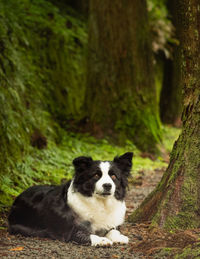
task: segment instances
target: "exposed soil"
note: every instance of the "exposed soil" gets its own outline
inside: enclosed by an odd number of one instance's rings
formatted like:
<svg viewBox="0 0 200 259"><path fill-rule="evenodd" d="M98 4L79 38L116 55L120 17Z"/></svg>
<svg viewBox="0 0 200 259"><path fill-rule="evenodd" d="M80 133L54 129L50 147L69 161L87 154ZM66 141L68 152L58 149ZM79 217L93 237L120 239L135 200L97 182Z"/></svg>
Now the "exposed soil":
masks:
<svg viewBox="0 0 200 259"><path fill-rule="evenodd" d="M36 238L30 238L19 236L15 236L9 235L5 229L0 230L0 258L35 258L39 259L46 258L87 259L113 259L117 258L121 259L152 258L154 257L159 258L173 258L172 255L162 253L162 257L159 253L164 248L170 248L173 254L180 252L183 248L197 244L200 234L200 229L182 231L178 231L171 233L165 231L158 228L152 228L149 223L134 225L126 221L124 225L121 228L121 232L129 237L129 245L115 245L111 247L101 248L86 246L82 246L71 243L66 243L55 240ZM127 203L127 216L135 209L152 190L159 181L163 173L163 170L156 170L152 172L143 172L142 170L130 185L130 189L127 194L126 205ZM6 221L4 221L2 225L6 226Z"/></svg>

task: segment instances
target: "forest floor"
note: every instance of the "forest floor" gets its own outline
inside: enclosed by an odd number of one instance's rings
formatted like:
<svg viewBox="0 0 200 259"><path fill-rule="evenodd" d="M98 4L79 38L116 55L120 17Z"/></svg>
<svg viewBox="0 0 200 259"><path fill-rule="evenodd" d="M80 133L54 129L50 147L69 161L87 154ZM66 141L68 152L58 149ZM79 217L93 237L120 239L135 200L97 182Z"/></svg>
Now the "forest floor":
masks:
<svg viewBox="0 0 200 259"><path fill-rule="evenodd" d="M5 229L0 229L0 258L50 258L83 259L109 259L150 258L189 258L200 258L199 248L197 249L199 245L200 229L183 231L167 232L158 228L152 228L149 223L134 225L126 221L124 225L121 228L121 232L129 237L129 245L115 245L111 247L101 248L86 246L82 246L71 243L65 243L60 241L47 239L35 238L30 238L19 236L15 236L9 235L6 229L7 224L5 219L4 224ZM152 190L160 180L165 169L164 168L151 171L140 171L134 181L131 181L126 200L127 210L127 217L143 200ZM193 247L195 247L195 253L193 256L192 253Z"/></svg>

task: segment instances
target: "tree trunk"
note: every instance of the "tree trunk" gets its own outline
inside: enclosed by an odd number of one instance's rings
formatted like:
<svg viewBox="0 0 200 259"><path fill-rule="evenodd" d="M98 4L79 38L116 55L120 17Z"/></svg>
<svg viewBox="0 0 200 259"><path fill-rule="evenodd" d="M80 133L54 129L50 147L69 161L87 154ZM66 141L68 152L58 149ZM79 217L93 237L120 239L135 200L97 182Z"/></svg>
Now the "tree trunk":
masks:
<svg viewBox="0 0 200 259"><path fill-rule="evenodd" d="M86 106L90 129L95 134L101 136L108 135L113 137L119 142L124 140L127 136L140 148L144 150L155 151L155 145L161 138L161 134L153 72L151 45L149 38L149 32L146 5L145 0L128 0L124 1L120 0L113 2L114 1L90 0L89 36L88 71L88 83L86 95Z"/></svg>
<svg viewBox="0 0 200 259"><path fill-rule="evenodd" d="M179 69L180 61L180 54L177 47L175 47L175 50L173 56L173 60L169 59L165 59L164 62L164 72L163 81L160 99L160 114L162 122L167 124L171 124L175 126L180 126L181 124L182 102L182 91L180 81L180 67Z"/></svg>
<svg viewBox="0 0 200 259"><path fill-rule="evenodd" d="M172 124L176 126L180 126L182 109L182 102L183 98L182 98L181 75L181 54L179 46L175 46L173 52L173 60L169 59L165 60L164 69L164 74L163 83L160 100L160 113L162 122ZM180 35L182 26L179 22L177 11L178 6L177 5L177 1L169 0L168 3L168 8L170 13L172 17L172 22L176 30L176 38L180 41Z"/></svg>
<svg viewBox="0 0 200 259"><path fill-rule="evenodd" d="M181 35L182 73L181 81L184 92L184 110L182 115L183 125L183 130L178 140L176 141L172 152L169 166L157 188L150 194L136 211L129 218L133 222L152 220L152 223L168 229L180 228L182 229L200 227L200 76L200 6L198 0L176 0L178 7L177 9L179 21L182 25Z"/></svg>

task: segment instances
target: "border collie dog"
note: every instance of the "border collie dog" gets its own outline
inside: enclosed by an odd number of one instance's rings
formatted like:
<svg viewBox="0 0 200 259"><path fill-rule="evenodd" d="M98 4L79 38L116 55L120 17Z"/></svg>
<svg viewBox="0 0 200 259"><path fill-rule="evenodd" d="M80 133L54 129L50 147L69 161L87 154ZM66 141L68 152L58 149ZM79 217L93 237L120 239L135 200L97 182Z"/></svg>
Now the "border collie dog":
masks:
<svg viewBox="0 0 200 259"><path fill-rule="evenodd" d="M59 240L67 242L70 241L80 244L89 244L93 246L109 246L115 243L128 244L128 238L120 233L118 228L124 221L126 208L124 199L129 176L132 164L132 159L133 153L128 152L121 156L115 157L113 161L95 161L90 157L81 156L73 160L73 164L75 168L75 174L73 179L65 184L56 186L50 185L33 186L29 188L17 197L13 204L8 218L9 224L9 234L21 234L25 236L45 237Z"/></svg>

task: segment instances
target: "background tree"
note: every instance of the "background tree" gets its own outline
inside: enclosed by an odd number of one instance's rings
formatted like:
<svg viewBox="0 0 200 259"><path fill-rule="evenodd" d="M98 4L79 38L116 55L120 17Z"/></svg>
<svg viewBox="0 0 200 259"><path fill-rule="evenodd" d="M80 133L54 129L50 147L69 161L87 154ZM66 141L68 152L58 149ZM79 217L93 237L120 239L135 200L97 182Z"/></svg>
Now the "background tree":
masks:
<svg viewBox="0 0 200 259"><path fill-rule="evenodd" d="M164 62L164 72L162 88L160 100L160 113L162 122L172 124L180 127L182 108L182 98L181 75L181 53L177 40L180 41L180 36L182 25L178 22L177 5L177 1L169 0L167 3L170 16L175 29L175 36L176 40L171 36L170 42L176 42L176 44L173 44L173 49L171 58L165 59Z"/></svg>
<svg viewBox="0 0 200 259"><path fill-rule="evenodd" d="M141 205L130 217L131 222L139 222L149 220L161 226L169 229L178 228L192 228L200 226L200 138L200 63L200 28L199 30L200 19L199 0L176 0L178 19L178 23L181 24L180 38L181 42L181 59L182 75L181 82L184 92L184 103L183 101L184 110L182 115L183 125L183 129L179 139L175 142L171 156L169 167L155 190L147 197Z"/></svg>
<svg viewBox="0 0 200 259"><path fill-rule="evenodd" d="M110 1L90 0L89 34L88 67L88 83L86 93L86 106L90 129L95 134L100 136L109 135L113 137L119 142L123 141L127 137L133 140L136 145L143 150L155 151L155 147L161 138L160 124L154 79L151 43L149 36L149 30L146 5L146 1L142 0L127 0L125 4L122 0L114 2Z"/></svg>

